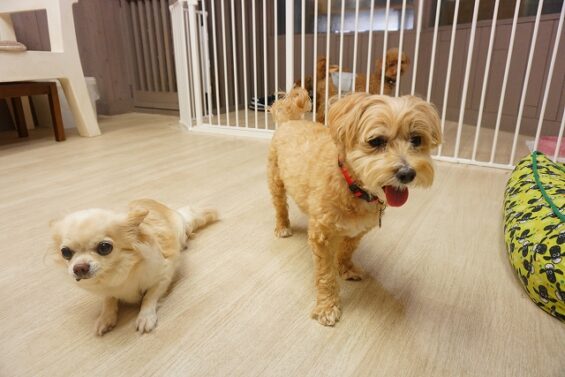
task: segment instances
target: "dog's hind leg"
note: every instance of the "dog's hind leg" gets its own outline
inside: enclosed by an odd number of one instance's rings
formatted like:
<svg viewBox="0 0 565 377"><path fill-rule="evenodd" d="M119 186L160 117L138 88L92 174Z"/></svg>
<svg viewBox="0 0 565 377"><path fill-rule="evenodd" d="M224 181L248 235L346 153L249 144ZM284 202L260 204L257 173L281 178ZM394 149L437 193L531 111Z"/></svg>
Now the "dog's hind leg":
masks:
<svg viewBox="0 0 565 377"><path fill-rule="evenodd" d="M268 165L268 178L269 186L275 211L275 219L276 223L274 232L276 237L288 237L292 235L288 212L288 208L286 191L282 180L279 173L276 151L274 147L271 147L269 154Z"/></svg>
<svg viewBox="0 0 565 377"><path fill-rule="evenodd" d="M356 250L364 234L362 234L356 237L344 237L342 241L338 246L339 248L337 252L337 260L338 270L341 277L346 280L350 280L357 281L362 280L364 274L362 270L354 265L351 259L353 254Z"/></svg>

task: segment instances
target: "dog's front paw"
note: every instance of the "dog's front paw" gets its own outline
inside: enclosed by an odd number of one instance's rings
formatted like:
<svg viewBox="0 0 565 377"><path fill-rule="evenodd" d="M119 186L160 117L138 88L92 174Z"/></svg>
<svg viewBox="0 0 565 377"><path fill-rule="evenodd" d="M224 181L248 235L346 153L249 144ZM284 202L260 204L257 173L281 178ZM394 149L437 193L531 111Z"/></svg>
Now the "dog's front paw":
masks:
<svg viewBox="0 0 565 377"><path fill-rule="evenodd" d="M292 236L292 231L290 227L276 227L274 231L275 236L279 238L284 238Z"/></svg>
<svg viewBox="0 0 565 377"><path fill-rule="evenodd" d="M95 326L95 331L96 335L101 336L113 329L117 322L117 314L113 313L102 313L96 321Z"/></svg>
<svg viewBox="0 0 565 377"><path fill-rule="evenodd" d="M315 308L312 313L312 318L317 319L319 323L325 326L334 326L341 316L341 308L336 304L327 305L322 305L318 304Z"/></svg>
<svg viewBox="0 0 565 377"><path fill-rule="evenodd" d="M344 280L359 281L363 279L365 275L363 270L360 268L352 264L344 265L346 264L340 264L338 267L339 273L340 275Z"/></svg>
<svg viewBox="0 0 565 377"><path fill-rule="evenodd" d="M149 332L153 330L156 326L157 322L157 315L155 311L143 311L139 313L136 323L136 330L142 334L145 332Z"/></svg>

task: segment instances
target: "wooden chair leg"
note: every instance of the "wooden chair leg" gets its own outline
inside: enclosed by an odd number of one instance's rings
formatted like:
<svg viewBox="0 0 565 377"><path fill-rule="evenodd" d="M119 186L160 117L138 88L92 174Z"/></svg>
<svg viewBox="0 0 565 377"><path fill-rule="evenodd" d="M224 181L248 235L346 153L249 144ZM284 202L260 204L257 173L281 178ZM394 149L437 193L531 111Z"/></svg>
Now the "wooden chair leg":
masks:
<svg viewBox="0 0 565 377"><path fill-rule="evenodd" d="M56 141L63 141L66 139L64 129L61 111L59 99L57 91L57 87L55 83L50 83L50 92L48 96L51 116L54 130L55 136Z"/></svg>
<svg viewBox="0 0 565 377"><path fill-rule="evenodd" d="M21 97L15 97L11 99L14 110L16 127L18 134L20 138L24 137L28 137L29 135L26 124L26 122L22 102Z"/></svg>
<svg viewBox="0 0 565 377"><path fill-rule="evenodd" d="M33 123L34 127L38 127L39 123L37 113L37 111L34 104L33 97L31 96L28 97L30 108L30 109L32 116Z"/></svg>

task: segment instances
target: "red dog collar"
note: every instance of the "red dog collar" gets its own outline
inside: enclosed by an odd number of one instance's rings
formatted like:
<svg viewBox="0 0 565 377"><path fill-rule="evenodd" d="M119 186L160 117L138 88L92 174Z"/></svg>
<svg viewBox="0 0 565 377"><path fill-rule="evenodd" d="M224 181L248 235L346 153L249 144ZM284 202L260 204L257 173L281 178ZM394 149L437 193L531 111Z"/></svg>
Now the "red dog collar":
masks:
<svg viewBox="0 0 565 377"><path fill-rule="evenodd" d="M377 196L376 196L362 189L352 178L347 169L342 162L338 160L338 165L348 185L349 189L355 197L362 199L368 202L373 202L377 201L380 205L385 203Z"/></svg>

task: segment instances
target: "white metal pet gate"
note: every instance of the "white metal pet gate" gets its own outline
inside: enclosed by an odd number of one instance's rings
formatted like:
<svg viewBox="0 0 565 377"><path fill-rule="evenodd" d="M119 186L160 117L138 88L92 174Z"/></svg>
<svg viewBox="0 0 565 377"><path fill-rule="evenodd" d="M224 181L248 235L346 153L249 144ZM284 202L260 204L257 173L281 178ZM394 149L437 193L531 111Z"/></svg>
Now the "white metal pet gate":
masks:
<svg viewBox="0 0 565 377"><path fill-rule="evenodd" d="M528 147L537 149L543 146L554 160L563 159L565 118L565 52L561 41L565 12L562 0L269 0L178 0L171 8L181 123L191 130L269 137L276 126L263 110L269 103L269 97L281 90L289 90L299 79L302 86L312 76L314 103L316 94L316 62L319 57L326 56L326 79L330 64L337 64L340 96L343 72L366 74L368 91L369 78L379 59L385 68L385 54L388 48L395 47L407 54L410 61L409 70L400 78L400 58L398 62L395 95L416 94L437 105L445 141L434 156L439 160L510 169L517 159L528 152Z"/></svg>

